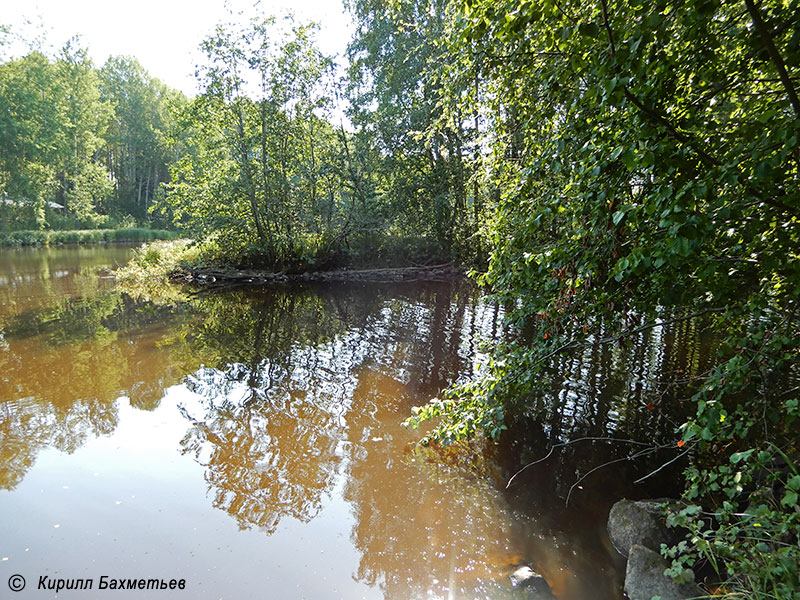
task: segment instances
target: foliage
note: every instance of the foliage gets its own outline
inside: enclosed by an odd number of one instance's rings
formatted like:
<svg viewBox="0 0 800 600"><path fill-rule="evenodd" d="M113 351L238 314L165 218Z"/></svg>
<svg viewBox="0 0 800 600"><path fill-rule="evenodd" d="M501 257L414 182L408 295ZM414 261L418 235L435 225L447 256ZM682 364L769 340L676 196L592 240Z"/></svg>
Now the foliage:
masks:
<svg viewBox="0 0 800 600"><path fill-rule="evenodd" d="M420 0L388 3L371 0L350 0L347 5L356 22L356 33L348 48L349 59L348 93L351 103L350 117L361 133L368 135L371 151L378 156L374 162L380 199L401 233L431 237L455 254L475 257L473 233L478 229L480 188L468 186L470 175L469 155L477 153L475 142L477 124L466 126L463 115L448 122L444 121L443 106L449 81L442 81L442 73L448 59L447 49L440 43L445 27L447 2L439 0Z"/></svg>
<svg viewBox="0 0 800 600"><path fill-rule="evenodd" d="M169 167L175 155L180 153L180 136L169 137L173 114L188 101L181 93L171 89L147 73L134 57L110 57L99 71L101 95L115 107L102 153L114 180L115 196L111 212L134 215L140 220L147 217L149 208L157 198L160 186L169 180Z"/></svg>
<svg viewBox="0 0 800 600"><path fill-rule="evenodd" d="M144 282L153 279L159 283L164 283L168 274L180 265L188 263L196 259L199 254L199 247L188 240L180 239L168 241L158 241L145 244L135 251L133 256L129 263L116 272L116 278L118 282Z"/></svg>
<svg viewBox="0 0 800 600"><path fill-rule="evenodd" d="M343 245L355 227L356 197L345 185L350 143L343 132L337 132L322 116L330 102L326 87L330 85L331 61L317 50L313 42L313 27L287 21L285 26L272 19L254 20L242 31L234 25L222 25L202 44L208 62L199 70L204 92L187 106L179 117L187 151L184 157L176 163L165 201L175 219L201 240L212 236L228 261L276 265L301 264L330 254Z"/></svg>
<svg viewBox="0 0 800 600"><path fill-rule="evenodd" d="M697 458L686 474L687 482L684 498L693 504L674 518L675 524L688 528L689 544L679 550L671 549L666 554L675 558L671 573L680 578L697 559L704 559L730 581L732 590L758 598L794 598L800 586L798 541L800 537L800 477L798 470L797 426L799 416L795 368L798 353L797 326L783 315L751 306L745 327L725 340L720 351L726 355L695 396L697 415L682 427L683 437L678 443L692 449Z"/></svg>
<svg viewBox="0 0 800 600"><path fill-rule="evenodd" d="M497 436L507 411L531 403L548 360L561 353L598 344L619 343L638 331L657 327L668 316L714 315L719 354L716 368L695 381L697 415L682 427L676 450L692 457L685 498L715 516L711 521L698 511L684 516L694 535L676 551L676 575L701 554L715 559L731 590L761 597L792 597L798 586L798 528L793 473L799 457L797 420L798 259L798 176L800 107L795 87L799 70L797 3L651 2L490 2L464 0L449 25L450 60L466 79L481 78L484 93L475 97L488 124L493 154L489 176L503 192L490 228L495 247L482 282L508 307L507 320L519 335L498 348L483 377L418 410L412 422L444 416L434 435L447 441L482 430ZM458 95L450 103L468 110ZM761 535L751 535L757 521Z"/></svg>
<svg viewBox="0 0 800 600"><path fill-rule="evenodd" d="M183 100L180 95L148 76L134 59L111 57L102 70L96 69L77 38L72 38L53 58L35 50L24 56L0 63L0 103L4 107L0 119L0 230L93 228L109 224L117 217L132 215L142 221L147 217L147 208L168 176L167 164L179 149L167 145L163 132L170 118L169 107L180 105Z"/></svg>

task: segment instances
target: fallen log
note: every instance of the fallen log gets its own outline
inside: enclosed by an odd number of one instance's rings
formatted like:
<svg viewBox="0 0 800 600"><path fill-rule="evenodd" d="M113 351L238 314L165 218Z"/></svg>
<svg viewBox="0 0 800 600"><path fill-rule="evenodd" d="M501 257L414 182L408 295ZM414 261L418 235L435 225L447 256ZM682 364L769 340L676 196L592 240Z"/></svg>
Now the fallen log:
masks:
<svg viewBox="0 0 800 600"><path fill-rule="evenodd" d="M390 268L362 269L345 269L326 271L316 271L296 273L262 271L258 270L226 269L207 267L180 267L168 275L171 281L211 286L246 285L263 285L273 283L304 282L353 282L360 281L379 282L448 280L459 277L464 277L464 273L450 263L437 265Z"/></svg>

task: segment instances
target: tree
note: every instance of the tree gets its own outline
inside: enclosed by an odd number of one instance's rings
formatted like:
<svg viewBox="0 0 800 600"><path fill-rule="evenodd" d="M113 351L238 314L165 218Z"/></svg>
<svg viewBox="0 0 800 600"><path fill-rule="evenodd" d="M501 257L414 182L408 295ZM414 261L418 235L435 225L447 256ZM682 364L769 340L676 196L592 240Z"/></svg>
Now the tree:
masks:
<svg viewBox="0 0 800 600"><path fill-rule="evenodd" d="M46 57L38 52L33 52L26 56L0 65L0 102L6 108L0 114L0 146L4 149L0 156L0 212L3 224L14 223L31 228L45 228L47 202L51 200L57 186L55 166L58 162L58 151L64 135L60 127L63 106L60 102L60 91L55 71Z"/></svg>
<svg viewBox="0 0 800 600"><path fill-rule="evenodd" d="M65 44L55 65L55 71L61 95L63 121L59 123L64 133L57 152L60 186L57 196L68 213L72 213L78 221L88 224L98 222L98 217L107 211L106 201L110 198L112 188L108 172L95 158L101 146L112 111L111 105L100 98L98 75L92 64L85 47L79 47L77 38L73 38Z"/></svg>
<svg viewBox="0 0 800 600"><path fill-rule="evenodd" d="M167 146L164 131L169 126L170 106L182 104L182 96L153 79L133 59L111 58L101 72L96 69L78 38L71 38L53 59L38 51L0 64L0 98L6 108L0 116L0 194L4 196L0 210L2 228L95 227L108 222L110 212L119 217L129 213L141 219L146 218L148 206L168 175L167 163L175 159L179 148Z"/></svg>
<svg viewBox="0 0 800 600"><path fill-rule="evenodd" d="M145 219L161 184L168 181L169 164L174 156L174 149L168 146L168 130L173 109L177 110L187 101L180 93L171 89L147 73L134 57L110 57L100 71L100 88L103 99L114 106L114 115L101 153L106 167L112 176L116 194L114 210L135 215L139 219Z"/></svg>
<svg viewBox="0 0 800 600"><path fill-rule="evenodd" d="M451 57L485 81L484 114L496 116L490 124L494 148L493 177L504 191L492 224L496 245L484 281L510 309L508 320L521 334L496 352L493 369L481 380L420 411L418 417L444 416L439 433L446 439L481 430L498 435L506 413L536 393L536 383L552 356L589 346L624 341L626 337L660 325L667 309L680 320L713 314L720 362L695 382L696 415L680 429L675 452L692 454L685 498L691 505L681 518L692 531L691 541L674 551L673 576L685 577L691 560L703 555L727 564L732 586L762 597L790 597L799 584L796 547L765 539L798 538L796 466L798 401L795 382L798 372L798 234L800 113L795 86L798 72L798 10L777 2L718 3L701 0L687 4L610 2L489 2L465 0L450 30ZM716 522L702 519L702 509L714 512ZM600 319L610 319L613 325L600 330Z"/></svg>
<svg viewBox="0 0 800 600"><path fill-rule="evenodd" d="M440 41L444 34L448 3L435 0L396 2L387 7L385 3L368 0L354 0L346 4L356 20L357 31L349 46L349 90L352 120L357 127L374 138L381 157L381 188L395 225L404 233L430 236L453 250L478 228L467 205L465 154L470 141L462 118L445 120L443 112L448 55Z"/></svg>
<svg viewBox="0 0 800 600"><path fill-rule="evenodd" d="M167 201L178 219L203 238L215 236L219 247L235 260L278 264L323 259L336 250L348 231L353 203L348 201L342 177L341 144L348 146L324 118L329 99L327 92L331 62L313 46L313 27L286 22L284 28L273 19L255 20L244 30L222 25L202 44L208 60L199 72L205 91L188 106L181 116L181 128L187 132L188 153L175 167Z"/></svg>

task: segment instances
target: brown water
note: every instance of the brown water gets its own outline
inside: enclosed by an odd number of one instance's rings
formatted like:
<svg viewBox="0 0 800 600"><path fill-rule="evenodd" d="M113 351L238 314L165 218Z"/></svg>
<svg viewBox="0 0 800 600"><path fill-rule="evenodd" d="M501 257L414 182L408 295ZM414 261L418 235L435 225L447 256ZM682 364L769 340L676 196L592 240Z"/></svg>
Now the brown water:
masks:
<svg viewBox="0 0 800 600"><path fill-rule="evenodd" d="M411 406L423 403L452 382L473 375L481 359L477 343L498 338L497 311L464 282L283 286L226 294L168 294L171 300L136 300L117 290L104 269L126 261L131 249L113 246L0 251L0 599L12 574L23 574L29 585L14 598L53 597L54 591L36 590L39 578L94 579L94 591L60 591L58 597L312 598L525 598L510 584L509 573L524 563L543 573L560 599L621 598L622 562L609 546L603 525L611 501L630 492L631 472L610 469L593 485L574 489L574 500L565 508L564 494L589 462L615 452L588 446L584 453L561 453L541 468L530 469L509 492L502 489L512 471L566 434L607 433L631 422L635 427L668 427L624 417L632 397L641 400L641 387L619 394L627 379L614 374L621 357L594 356L595 370L582 359L563 366L555 410L514 424L505 442L469 466L412 451L418 433L400 427ZM185 579L185 591L113 591L96 589L102 577ZM580 394L588 386L602 391Z"/></svg>

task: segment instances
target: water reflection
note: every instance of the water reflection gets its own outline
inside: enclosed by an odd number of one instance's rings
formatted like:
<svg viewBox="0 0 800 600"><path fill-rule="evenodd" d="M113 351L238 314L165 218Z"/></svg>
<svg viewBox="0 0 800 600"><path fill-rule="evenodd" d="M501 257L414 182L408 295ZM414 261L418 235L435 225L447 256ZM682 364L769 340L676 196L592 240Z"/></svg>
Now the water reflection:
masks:
<svg viewBox="0 0 800 600"><path fill-rule="evenodd" d="M482 304L469 286L454 282L413 288L370 286L344 293L344 288L273 289L264 294L210 298L209 314L213 314L190 340L224 360L225 368L200 368L187 382L196 400L181 407L191 425L180 445L205 467L213 505L229 512L242 527L257 527L271 534L285 517L307 522L319 512L325 496L332 494L338 479L345 478L343 498L352 504L357 523L351 539L363 556L356 577L370 585L381 585L386 598L441 597L466 594L499 597L511 592L506 575L524 557L514 551L514 519L507 512L501 495L486 477L465 477L463 470L423 462L410 449L416 436L399 426L412 405L474 368L474 344L480 333L490 330L495 311ZM216 310L214 304L223 302L229 310Z"/></svg>
<svg viewBox="0 0 800 600"><path fill-rule="evenodd" d="M137 302L114 290L103 269L122 261L130 252L130 248L112 247L101 249L70 248L4 251L0 279L0 397L0 489L12 489L20 483L44 448L55 448L71 455L89 439L113 433L118 424L118 399L122 396L138 408L152 410L158 406L165 388L178 382L184 373L175 369L174 361L164 356L157 344L171 324L186 317L181 308L157 306L147 302Z"/></svg>
<svg viewBox="0 0 800 600"><path fill-rule="evenodd" d="M354 507L357 523L351 538L361 554L357 577L372 584L381 584L386 598L504 597L509 593L508 574L526 558L517 550L519 523L508 511L506 503L487 472L472 473L424 453L409 451L414 438L406 430L381 425L396 423L405 417L414 398L411 385L405 385L385 373L368 368L359 372L359 384L354 393L354 405L371 409L353 411L348 430L351 447L360 449L349 462L345 497Z"/></svg>
<svg viewBox="0 0 800 600"><path fill-rule="evenodd" d="M519 479L518 484L524 485L526 477L535 479L544 471L551 479L547 488L564 500L580 501L580 496L593 489L594 480L599 480L603 486L612 486L622 497L632 481L642 477L675 455L675 428L684 421L691 407L687 402L693 387L713 366L712 337L703 321L689 320L666 327L646 330L625 344L588 345L581 350L555 357L542 379L539 393L525 399L526 407L510 424L500 451L508 458L501 462L513 470L546 455L551 448L566 441L591 438L576 445L558 449L550 458ZM664 444L664 451L646 455L634 461L624 460L639 447L631 441ZM657 493L658 486L668 485L675 479L662 477L633 490L633 494L645 495ZM607 327L601 322L597 327L597 338L607 337ZM610 462L611 469L596 468ZM587 483L579 488L575 484L578 480ZM619 441L609 442L602 438L612 438ZM683 465L676 463L674 469L680 469Z"/></svg>
<svg viewBox="0 0 800 600"><path fill-rule="evenodd" d="M255 526L272 533L285 515L305 522L318 513L323 495L331 490L341 466L367 454L364 442L388 423L380 421L360 423L360 415L374 415L381 404L407 405L404 380L429 391L449 381L443 376L465 371L470 365L471 356L432 351L432 337L446 335L455 329L459 338L470 333L460 330L467 305L465 300L447 320L436 309L444 304L446 314L453 294L478 300L470 290L454 285L436 285L415 290L412 298L403 298L400 289L371 286L347 292L342 287L274 288L260 294L235 294L201 299L203 324L186 333L184 351L213 356L221 368L202 368L188 378L186 385L195 394L196 402L181 408L191 425L180 446L205 466L214 505L231 513L242 527ZM376 399L360 392L377 368L384 378L395 383L395 395ZM403 415L398 413L390 427L396 428Z"/></svg>
<svg viewBox="0 0 800 600"><path fill-rule="evenodd" d="M646 332L629 348L600 346L559 358L543 381L541 396L524 399L529 409L510 425L504 440L465 467L450 457L412 451L417 434L399 426L413 405L425 402L453 381L473 375L480 360L479 343L499 335L498 311L464 282L281 286L246 292L187 295L183 303L132 297L110 286L101 269L105 263L83 254L67 258L57 252L20 261L6 260L0 284L4 308L0 314L0 488L15 490L46 447L72 453L95 437L118 435L123 402L178 423L175 448L202 467L209 505L230 515L240 528L275 535L281 528L303 527L332 505L346 503L354 523L345 533L360 557L351 577L380 590L385 598L505 597L513 594L507 576L518 564L530 564L545 576L560 599L620 597L621 568L602 529L610 502L631 492L631 482L664 457L654 456L639 466L620 461L575 489L574 483L598 465L624 457L628 448L596 442L563 448L536 468L529 469L508 492L504 482L522 465L546 454L551 445L586 435L668 439L678 416L676 384L708 367L696 323ZM168 388L180 389L179 413L164 400ZM134 433L144 442L148 430Z"/></svg>
<svg viewBox="0 0 800 600"><path fill-rule="evenodd" d="M52 447L71 454L89 438L111 433L116 427L118 422L116 406L95 400L77 400L68 407L59 407L53 404L38 402L34 399L23 398L14 402L8 401L3 403L0 415L0 489L12 489L18 485L35 462L37 455L43 448Z"/></svg>
<svg viewBox="0 0 800 600"><path fill-rule="evenodd" d="M0 252L0 319L49 306L66 298L89 298L99 289L113 288L113 280L108 269L126 263L130 256L132 246L123 244L113 244L100 246L75 246L13 249L3 248Z"/></svg>

